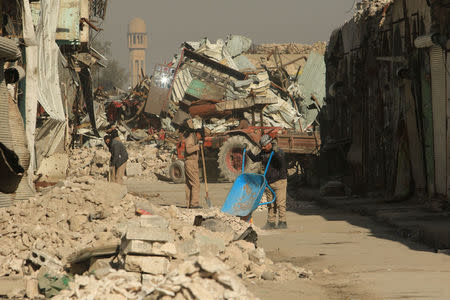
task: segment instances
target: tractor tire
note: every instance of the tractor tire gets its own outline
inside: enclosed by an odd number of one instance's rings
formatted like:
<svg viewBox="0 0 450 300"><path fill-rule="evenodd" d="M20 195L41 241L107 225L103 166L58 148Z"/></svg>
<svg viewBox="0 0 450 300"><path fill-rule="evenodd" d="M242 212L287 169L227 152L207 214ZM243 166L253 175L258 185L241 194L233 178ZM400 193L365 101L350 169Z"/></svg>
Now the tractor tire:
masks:
<svg viewBox="0 0 450 300"><path fill-rule="evenodd" d="M254 146L250 140L243 136L232 136L223 143L218 154L218 165L222 175L227 181L233 182L236 178L242 171L242 157L244 146L244 144L247 144L250 151L254 154L259 153L259 149L255 146ZM255 163L246 156L245 165L245 172L249 173L249 172L253 173L258 172L260 165L259 163Z"/></svg>
<svg viewBox="0 0 450 300"><path fill-rule="evenodd" d="M171 179L174 183L179 184L185 183L185 166L183 161L179 160L177 160L170 165L169 170L169 175Z"/></svg>

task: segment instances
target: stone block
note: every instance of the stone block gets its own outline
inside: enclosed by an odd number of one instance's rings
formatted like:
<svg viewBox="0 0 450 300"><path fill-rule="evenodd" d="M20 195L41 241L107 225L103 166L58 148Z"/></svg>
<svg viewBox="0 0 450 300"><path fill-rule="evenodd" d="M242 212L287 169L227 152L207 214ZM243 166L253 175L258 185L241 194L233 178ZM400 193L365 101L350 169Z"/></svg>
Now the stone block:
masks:
<svg viewBox="0 0 450 300"><path fill-rule="evenodd" d="M135 176L140 175L143 173L143 169L141 164L139 163L127 163L126 170L126 176L131 177Z"/></svg>
<svg viewBox="0 0 450 300"><path fill-rule="evenodd" d="M125 270L132 272L140 272L147 273L155 275L162 275L167 273L168 269L169 262L167 258L163 257L149 256L141 256L127 255L125 259Z"/></svg>
<svg viewBox="0 0 450 300"><path fill-rule="evenodd" d="M198 245L195 240L191 239L189 240L188 240L176 243L177 256L182 257L186 257L194 255L199 254L200 250L199 246Z"/></svg>
<svg viewBox="0 0 450 300"><path fill-rule="evenodd" d="M46 267L50 270L55 271L59 271L61 270L63 265L61 261L58 259L43 251L40 251L36 249L32 250L28 258L32 263L38 266L45 267Z"/></svg>
<svg viewBox="0 0 450 300"><path fill-rule="evenodd" d="M108 162L110 159L110 154L107 154L109 153L102 151L97 151L99 150L95 151L92 162L97 165L103 165L108 164Z"/></svg>
<svg viewBox="0 0 450 300"><path fill-rule="evenodd" d="M153 250L152 242L147 241L135 240L125 240L124 242L123 240L121 247L123 255L124 254L135 254L150 255L154 254L152 250Z"/></svg>
<svg viewBox="0 0 450 300"><path fill-rule="evenodd" d="M27 283L25 279L21 277L0 277L0 294L1 298L5 297L9 298L18 297L22 297L25 295L27 287Z"/></svg>
<svg viewBox="0 0 450 300"><path fill-rule="evenodd" d="M167 229L169 224L167 220L164 218L160 216L156 215L142 215L139 219L141 227L155 227L165 229Z"/></svg>
<svg viewBox="0 0 450 300"><path fill-rule="evenodd" d="M210 257L200 256L198 259L198 263L201 268L202 269L207 272L211 273L215 273L227 270L229 269L227 265L225 265L222 261L215 257Z"/></svg>
<svg viewBox="0 0 450 300"><path fill-rule="evenodd" d="M249 259L253 262L258 263L256 264L262 265L264 264L266 260L266 256L264 251L262 248L258 248L250 252L249 253Z"/></svg>
<svg viewBox="0 0 450 300"><path fill-rule="evenodd" d="M250 252L254 250L255 250L255 245L252 243L248 242L244 240L238 240L239 241L235 241L233 244L237 246L241 251L246 252Z"/></svg>
<svg viewBox="0 0 450 300"><path fill-rule="evenodd" d="M126 238L129 240L141 240L145 241L166 242L171 242L175 239L173 235L168 229L164 229L155 227L144 227L132 225L127 228Z"/></svg>
<svg viewBox="0 0 450 300"><path fill-rule="evenodd" d="M41 174L39 181L44 182L57 182L66 178L67 172L69 168L69 156L65 153L58 153L45 158L41 161L40 166L36 174Z"/></svg>
<svg viewBox="0 0 450 300"><path fill-rule="evenodd" d="M225 249L225 242L223 239L210 235L203 234L195 232L195 239L200 249L200 254L205 255L215 256L219 254L219 252L223 252Z"/></svg>
<svg viewBox="0 0 450 300"><path fill-rule="evenodd" d="M123 185L116 183L104 181L97 181L92 189L92 193L99 203L106 203L117 202L121 200L127 193L127 189L126 185Z"/></svg>

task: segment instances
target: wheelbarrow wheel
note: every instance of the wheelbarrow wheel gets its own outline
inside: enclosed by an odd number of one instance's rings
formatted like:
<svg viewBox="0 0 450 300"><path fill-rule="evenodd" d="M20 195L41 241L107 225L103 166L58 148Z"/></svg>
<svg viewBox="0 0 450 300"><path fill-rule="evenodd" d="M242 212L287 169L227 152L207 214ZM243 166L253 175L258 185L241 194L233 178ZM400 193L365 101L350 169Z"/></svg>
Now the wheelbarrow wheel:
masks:
<svg viewBox="0 0 450 300"><path fill-rule="evenodd" d="M218 156L218 163L221 174L225 179L231 182L235 180L237 176L241 173L244 144L248 145L249 149L252 153L257 154L258 150L246 137L242 136L233 136L226 140L220 149ZM245 172L257 172L259 164L251 161L250 159L246 159L245 168Z"/></svg>
<svg viewBox="0 0 450 300"><path fill-rule="evenodd" d="M170 165L169 170L169 175L172 181L177 184L185 183L185 169L184 162L179 160L177 160Z"/></svg>

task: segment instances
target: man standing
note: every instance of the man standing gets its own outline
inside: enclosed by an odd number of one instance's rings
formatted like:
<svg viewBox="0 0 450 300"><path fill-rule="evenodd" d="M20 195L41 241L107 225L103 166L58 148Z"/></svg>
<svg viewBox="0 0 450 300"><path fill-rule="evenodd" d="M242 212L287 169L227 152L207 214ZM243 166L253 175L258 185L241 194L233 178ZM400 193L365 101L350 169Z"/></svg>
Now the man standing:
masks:
<svg viewBox="0 0 450 300"><path fill-rule="evenodd" d="M128 159L128 154L126 149L124 145L120 140L117 130L113 130L110 135L104 136L105 143L107 144L111 154L110 165L111 170L112 168L112 181L117 182L115 183L123 184L123 178L126 168L126 163Z"/></svg>
<svg viewBox="0 0 450 300"><path fill-rule="evenodd" d="M185 169L186 187L185 187L187 207L190 208L200 208L199 203L200 182L199 177L198 156L198 152L200 149L200 145L203 141L198 141L195 133L193 130L193 123L191 119L190 119L185 122L185 131L183 135L183 140L185 144Z"/></svg>
<svg viewBox="0 0 450 300"><path fill-rule="evenodd" d="M269 135L265 134L261 137L260 144L262 149L258 155L254 155L250 150L247 153L250 159L255 162L262 162L264 169L267 165L271 152L274 151L266 176L267 182L274 191L276 196L276 199L274 203L268 205L268 217L266 225L262 228L267 229L272 229L276 228L281 229L287 228L286 217L286 200L287 178L287 169L284 152L273 144L272 138ZM269 191L268 196L268 201L272 200L272 195ZM276 225L277 213L278 211L278 225Z"/></svg>

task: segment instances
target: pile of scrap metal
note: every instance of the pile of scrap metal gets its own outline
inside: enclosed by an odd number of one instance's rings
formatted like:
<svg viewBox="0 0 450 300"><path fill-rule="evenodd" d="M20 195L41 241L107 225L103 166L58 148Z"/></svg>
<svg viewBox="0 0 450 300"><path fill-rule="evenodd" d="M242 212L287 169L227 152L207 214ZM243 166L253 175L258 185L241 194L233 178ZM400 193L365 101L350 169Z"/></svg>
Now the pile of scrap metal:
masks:
<svg viewBox="0 0 450 300"><path fill-rule="evenodd" d="M2 176L2 192L6 194L0 194L0 206L6 206L17 200L25 200L34 194L34 186L36 182L53 183L65 177L68 163L67 151L70 140L70 132L72 125L76 123L79 110L84 102L90 115L94 115L93 109L90 67L95 64L102 64L103 56L90 47L91 30L101 30L95 25L104 18L107 0L46 0L36 1L18 0L16 1L0 1L0 14L3 20L0 29L3 46L13 43L15 47L13 52L20 54L15 59L5 58L8 62L0 61L1 73L8 85L9 96L3 92L3 106L0 110L2 129L6 130L0 136L2 147L2 157L13 157L23 170L14 169L14 163L9 163L9 169L16 172L20 182L17 186L13 184L7 192ZM13 48L4 48L4 55ZM19 81L26 75L26 80ZM17 133L23 130L23 135ZM11 129L7 127L12 124Z"/></svg>
<svg viewBox="0 0 450 300"><path fill-rule="evenodd" d="M213 133L224 132L238 125L240 119L252 120L253 125L259 125L304 131L311 130L312 125L318 125L316 118L322 106L325 93L325 66L323 56L325 49L325 43L318 43L313 46L297 44L255 46L249 38L237 35L229 35L226 40L218 40L212 44L206 37L200 41L183 43L180 54L176 55L165 71L156 73L150 91L145 112L161 117L162 127L167 130L173 130L173 124L180 125L189 117L198 117L194 123L196 127L204 126ZM255 116L255 106L263 113L263 125ZM171 82L164 87L161 82ZM256 52L261 49L262 54Z"/></svg>

